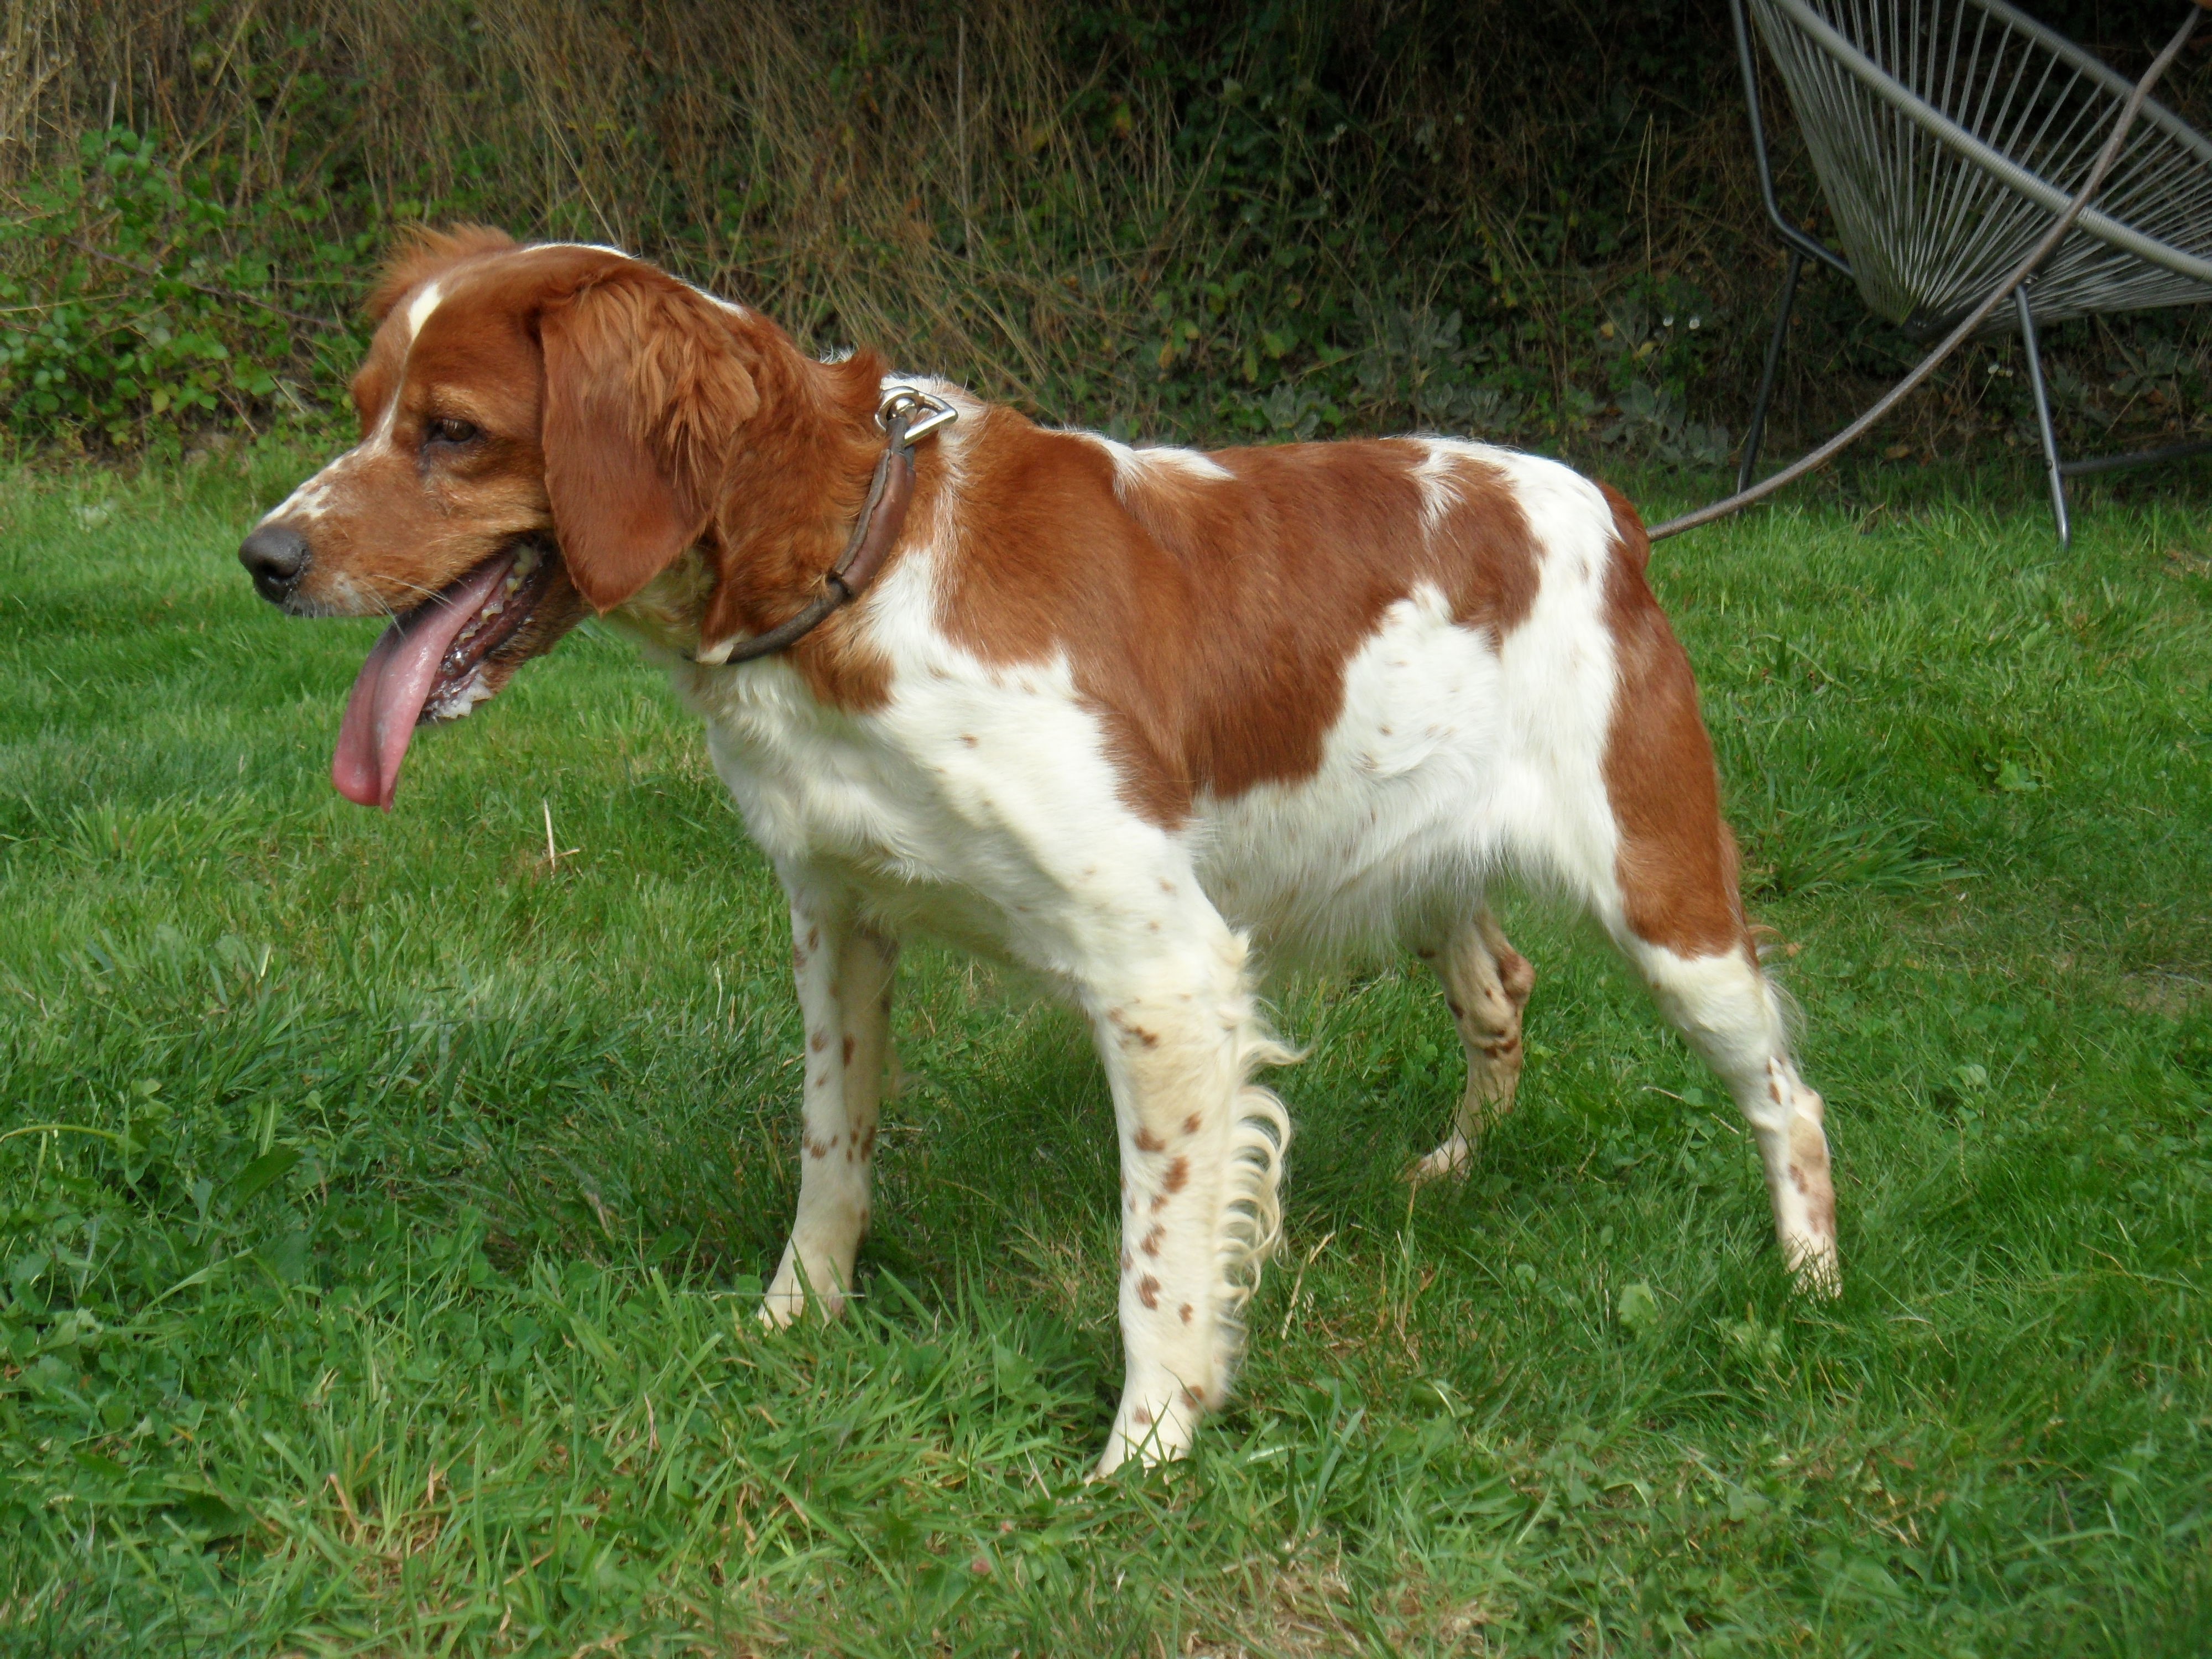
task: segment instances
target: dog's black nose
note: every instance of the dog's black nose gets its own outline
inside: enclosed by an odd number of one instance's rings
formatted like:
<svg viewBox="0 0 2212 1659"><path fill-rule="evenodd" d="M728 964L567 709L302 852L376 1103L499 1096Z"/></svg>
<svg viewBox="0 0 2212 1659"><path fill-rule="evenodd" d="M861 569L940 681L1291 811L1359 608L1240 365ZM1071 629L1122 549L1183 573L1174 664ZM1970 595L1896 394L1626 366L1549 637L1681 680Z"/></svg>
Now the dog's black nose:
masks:
<svg viewBox="0 0 2212 1659"><path fill-rule="evenodd" d="M298 532L281 525L264 524L249 534L241 544L239 556L261 596L273 603L281 603L291 594L309 562L308 542Z"/></svg>

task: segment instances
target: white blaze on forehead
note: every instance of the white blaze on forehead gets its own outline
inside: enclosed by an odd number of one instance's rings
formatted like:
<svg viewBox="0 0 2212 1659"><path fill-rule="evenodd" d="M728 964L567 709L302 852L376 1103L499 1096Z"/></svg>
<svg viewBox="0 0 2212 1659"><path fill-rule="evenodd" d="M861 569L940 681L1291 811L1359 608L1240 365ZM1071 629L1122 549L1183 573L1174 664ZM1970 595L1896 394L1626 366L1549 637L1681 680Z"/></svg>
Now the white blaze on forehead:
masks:
<svg viewBox="0 0 2212 1659"><path fill-rule="evenodd" d="M392 444L411 351L423 328L443 299L442 283L434 278L427 283L410 300L403 314L407 331L407 341L390 396L380 416L375 428L362 448ZM349 456L332 465L334 468L343 465Z"/></svg>
<svg viewBox="0 0 2212 1659"><path fill-rule="evenodd" d="M442 287L440 282L434 280L425 285L410 301L404 313L410 345L442 299Z"/></svg>
<svg viewBox="0 0 2212 1659"><path fill-rule="evenodd" d="M434 279L423 286L409 301L402 316L408 332L408 352L403 355L399 375L370 435L362 443L341 454L299 486L291 495L264 517L262 522L310 523L327 513L340 482L371 448L392 442L409 355L415 340L443 298L442 284Z"/></svg>

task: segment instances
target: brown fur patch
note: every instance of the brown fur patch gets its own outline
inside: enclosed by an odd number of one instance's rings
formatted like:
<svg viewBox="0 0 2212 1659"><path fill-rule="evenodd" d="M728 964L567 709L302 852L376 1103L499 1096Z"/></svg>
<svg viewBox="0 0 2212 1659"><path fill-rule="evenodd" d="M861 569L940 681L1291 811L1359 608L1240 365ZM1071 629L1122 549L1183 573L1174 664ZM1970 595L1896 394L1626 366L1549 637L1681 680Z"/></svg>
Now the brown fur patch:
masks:
<svg viewBox="0 0 2212 1659"><path fill-rule="evenodd" d="M1416 469L1428 452L1412 441L1292 445L1215 452L1208 459L1231 476L1203 477L1173 462L1139 461L1125 477L1097 440L1041 429L1006 409L991 409L965 437L963 538L939 619L948 633L988 663L1033 663L1066 653L1079 693L1102 714L1127 804L1151 821L1172 827L1187 817L1199 790L1229 799L1265 782L1297 782L1319 769L1325 735L1341 711L1345 667L1392 605L1424 580L1437 584L1462 622L1502 637L1526 617L1538 585L1536 555L1525 517L1503 479L1475 460L1454 463L1452 499L1429 531Z"/></svg>
<svg viewBox="0 0 2212 1659"><path fill-rule="evenodd" d="M1132 1143L1136 1151L1142 1152L1158 1152L1165 1150L1166 1141L1148 1129L1140 1127L1133 1136Z"/></svg>
<svg viewBox="0 0 2212 1659"><path fill-rule="evenodd" d="M1187 1182L1188 1176L1188 1159L1178 1156L1170 1165L1163 1179L1163 1186L1167 1194L1180 1192Z"/></svg>
<svg viewBox="0 0 2212 1659"><path fill-rule="evenodd" d="M1616 690L1602 770L1620 837L1616 865L1629 927L1638 938L1689 957L1723 954L1747 943L1738 894L1734 842L1720 818L1717 778L1690 665L1644 578L1650 545L1639 518L1624 497L1607 488L1617 532L1605 583L1606 619L1616 653Z"/></svg>
<svg viewBox="0 0 2212 1659"><path fill-rule="evenodd" d="M1148 1274L1140 1278L1136 1288L1136 1293L1140 1303L1147 1309L1155 1309L1158 1304L1158 1295L1160 1286L1157 1279Z"/></svg>

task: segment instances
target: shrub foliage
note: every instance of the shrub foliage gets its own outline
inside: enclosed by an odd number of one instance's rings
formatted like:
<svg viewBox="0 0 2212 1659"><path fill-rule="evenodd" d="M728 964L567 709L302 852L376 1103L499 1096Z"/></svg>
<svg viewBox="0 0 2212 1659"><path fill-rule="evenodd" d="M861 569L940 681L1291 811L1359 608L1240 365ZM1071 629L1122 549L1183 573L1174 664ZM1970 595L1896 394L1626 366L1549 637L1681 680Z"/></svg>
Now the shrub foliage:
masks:
<svg viewBox="0 0 2212 1659"><path fill-rule="evenodd" d="M1710 464L1729 453L1762 354L1778 261L1758 213L1725 6L1632 0L1540 7L1305 0L1223 9L1164 3L931 7L886 0L662 0L617 9L574 0L212 0L155 9L122 0L4 0L0 19L0 401L19 434L103 447L179 441L202 427L319 416L357 343L350 306L391 228L415 218L491 220L525 234L617 242L761 306L817 348L871 342L1048 415L1166 434L1302 436L1411 424ZM2059 330L2061 402L2078 435L2190 422L2205 392L2204 335L2187 313ZM1813 282L1784 393L1781 438L1829 424L1917 353L1834 282ZM1979 349L1893 435L1923 451L2024 431L2025 391L2002 343ZM2072 0L2043 12L2130 69L2172 6ZM2167 90L2191 110L2205 76L2185 65ZM1784 138L1792 201L1818 205Z"/></svg>

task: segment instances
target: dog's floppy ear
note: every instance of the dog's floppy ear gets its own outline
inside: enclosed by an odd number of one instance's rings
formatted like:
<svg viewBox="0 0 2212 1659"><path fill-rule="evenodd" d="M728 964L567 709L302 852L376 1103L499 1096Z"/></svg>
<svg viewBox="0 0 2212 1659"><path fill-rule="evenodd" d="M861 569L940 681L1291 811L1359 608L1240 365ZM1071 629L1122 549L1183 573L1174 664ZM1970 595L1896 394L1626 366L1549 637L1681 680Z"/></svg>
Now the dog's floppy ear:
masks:
<svg viewBox="0 0 2212 1659"><path fill-rule="evenodd" d="M577 590L601 613L628 600L694 544L708 526L723 459L738 428L758 407L758 396L728 321L702 295L655 270L630 265L607 273L543 309L538 319L544 378L541 434L544 479L564 563Z"/></svg>

